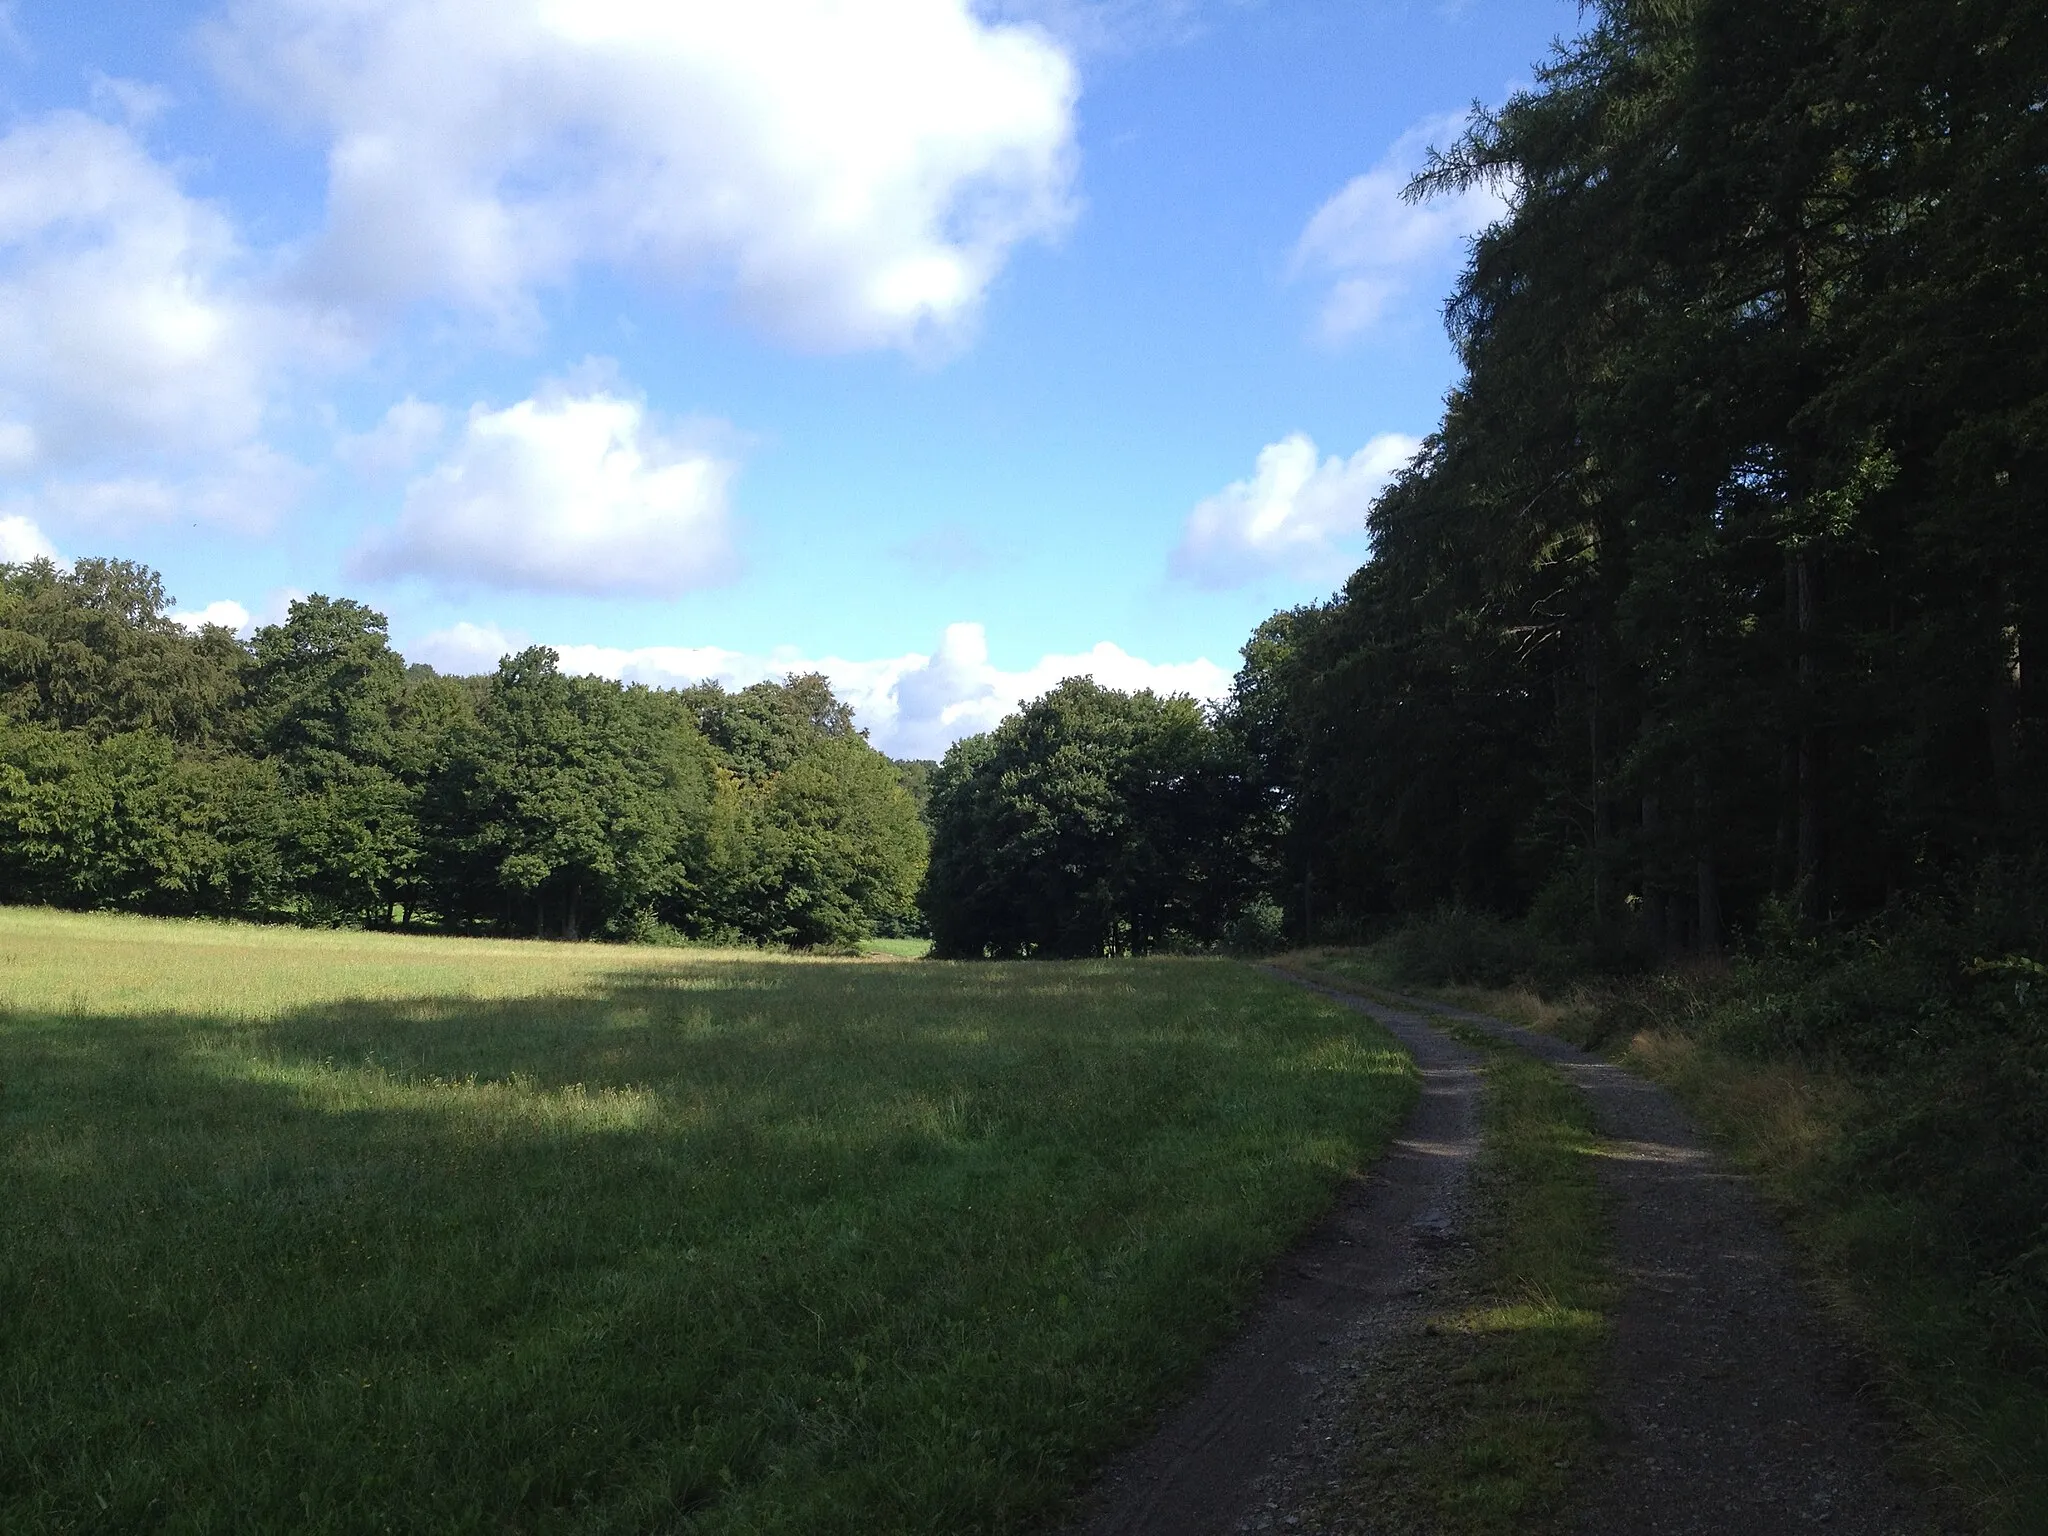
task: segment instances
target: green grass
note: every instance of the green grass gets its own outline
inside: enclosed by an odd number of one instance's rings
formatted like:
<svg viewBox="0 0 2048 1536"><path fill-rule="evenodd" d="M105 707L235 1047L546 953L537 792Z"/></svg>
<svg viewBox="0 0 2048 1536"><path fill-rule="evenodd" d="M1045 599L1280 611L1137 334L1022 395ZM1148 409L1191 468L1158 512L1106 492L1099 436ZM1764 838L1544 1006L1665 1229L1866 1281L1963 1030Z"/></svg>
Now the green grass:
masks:
<svg viewBox="0 0 2048 1536"><path fill-rule="evenodd" d="M1599 1425L1594 1402L1609 1340L1608 1316L1619 1295L1611 1264L1609 1226L1592 1159L1601 1153L1589 1105L1560 1072L1478 1030L1451 1024L1452 1031L1485 1054L1484 1141L1474 1176L1480 1214L1475 1226L1477 1294L1436 1323L1444 1386L1436 1398L1442 1418L1411 1451L1414 1476L1438 1510L1444 1531L1487 1533L1531 1530L1564 1514L1573 1476L1596 1454Z"/></svg>
<svg viewBox="0 0 2048 1536"><path fill-rule="evenodd" d="M927 938L875 938L864 941L861 947L864 953L898 959L920 959L928 956L933 942Z"/></svg>
<svg viewBox="0 0 2048 1536"><path fill-rule="evenodd" d="M1598 1453L1597 1390L1610 1339L1609 1317L1619 1294L1612 1266L1610 1225L1592 1160L1601 1154L1590 1107L1559 1071L1477 1029L1445 1018L1441 1026L1483 1055L1482 1146L1473 1171L1472 1258L1452 1279L1456 1299L1415 1338L1374 1367L1361 1455L1329 1513L1346 1506L1370 1529L1409 1529L1453 1536L1493 1536L1550 1529L1565 1516L1574 1479ZM1362 991L1363 965L1331 965L1295 956L1294 969Z"/></svg>
<svg viewBox="0 0 2048 1536"><path fill-rule="evenodd" d="M1109 1448L1134 1435L1227 1330L1268 1262L1382 1146L1413 1100L1412 1070L1390 1041L1348 1011L1232 964L1208 961L964 966L316 933L1 911L0 929L0 1530L950 1532L1014 1530L1052 1515Z"/></svg>

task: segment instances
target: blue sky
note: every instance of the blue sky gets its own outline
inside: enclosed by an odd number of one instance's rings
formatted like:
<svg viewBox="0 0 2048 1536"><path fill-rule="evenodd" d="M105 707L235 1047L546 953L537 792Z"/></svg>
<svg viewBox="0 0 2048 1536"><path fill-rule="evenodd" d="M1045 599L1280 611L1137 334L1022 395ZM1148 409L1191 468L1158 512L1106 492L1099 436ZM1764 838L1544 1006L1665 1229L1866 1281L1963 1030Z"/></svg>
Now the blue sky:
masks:
<svg viewBox="0 0 2048 1536"><path fill-rule="evenodd" d="M1367 0L749 0L125 0L19 0L0 7L0 556L120 554L157 566L186 611L245 625L277 617L294 593L346 592L385 610L407 655L470 671L527 640L557 645L570 667L664 682L824 665L887 750L930 755L1068 673L1213 695L1265 614L1328 593L1361 556L1365 505L1433 423L1453 365L1437 316L1467 235L1498 211L1487 194L1416 209L1398 186L1473 100L1499 102L1577 17L1573 6L1518 0L1413 5Z"/></svg>

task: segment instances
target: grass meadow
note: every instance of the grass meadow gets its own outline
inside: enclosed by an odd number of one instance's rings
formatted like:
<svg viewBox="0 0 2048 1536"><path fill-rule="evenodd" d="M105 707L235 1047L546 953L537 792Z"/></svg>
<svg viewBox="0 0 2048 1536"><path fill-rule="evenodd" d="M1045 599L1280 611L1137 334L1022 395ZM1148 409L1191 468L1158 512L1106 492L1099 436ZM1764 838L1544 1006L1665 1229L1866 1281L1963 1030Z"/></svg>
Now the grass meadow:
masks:
<svg viewBox="0 0 2048 1536"><path fill-rule="evenodd" d="M1415 1092L1407 1059L1358 1014L1227 961L966 965L323 933L4 910L0 933L0 1530L1000 1532L1052 1517L1108 1449L1135 1436L1229 1327L1268 1263L1394 1131Z"/></svg>

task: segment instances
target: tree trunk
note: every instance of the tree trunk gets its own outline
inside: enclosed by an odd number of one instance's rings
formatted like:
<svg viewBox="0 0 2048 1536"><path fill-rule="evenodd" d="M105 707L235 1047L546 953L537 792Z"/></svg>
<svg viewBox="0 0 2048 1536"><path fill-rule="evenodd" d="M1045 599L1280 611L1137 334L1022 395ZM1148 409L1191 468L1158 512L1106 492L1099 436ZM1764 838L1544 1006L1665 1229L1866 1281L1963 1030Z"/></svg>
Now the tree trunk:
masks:
<svg viewBox="0 0 2048 1536"><path fill-rule="evenodd" d="M1600 693L1600 659L1598 630L1593 621L1587 620L1584 652L1586 698L1587 702L1591 825L1593 920L1596 931L1604 925L1608 913L1606 811L1601 768Z"/></svg>
<svg viewBox="0 0 2048 1536"><path fill-rule="evenodd" d="M1661 815L1657 795L1645 793L1641 800L1642 868L1641 874L1643 923L1653 943L1660 952L1669 947L1667 908L1667 894L1663 887L1658 861L1661 850Z"/></svg>
<svg viewBox="0 0 2048 1536"><path fill-rule="evenodd" d="M2018 628L2012 621L2009 579L2001 575L1993 580L1992 607L1998 651L1987 710L1990 754L2001 841L2011 827L2019 809L2019 740L2021 725L2021 669Z"/></svg>
<svg viewBox="0 0 2048 1536"><path fill-rule="evenodd" d="M1819 670L1815 644L1820 599L1817 561L1811 552L1802 551L1795 556L1798 694L1801 719L1797 743L1797 879L1801 920L1809 927L1818 923L1826 911L1824 825L1825 742L1817 716L1819 708Z"/></svg>
<svg viewBox="0 0 2048 1536"><path fill-rule="evenodd" d="M1722 943L1722 922L1716 863L1712 833L1712 807L1709 781L1705 768L1695 765L1693 780L1696 894L1695 940L1698 952L1703 955L1719 954Z"/></svg>

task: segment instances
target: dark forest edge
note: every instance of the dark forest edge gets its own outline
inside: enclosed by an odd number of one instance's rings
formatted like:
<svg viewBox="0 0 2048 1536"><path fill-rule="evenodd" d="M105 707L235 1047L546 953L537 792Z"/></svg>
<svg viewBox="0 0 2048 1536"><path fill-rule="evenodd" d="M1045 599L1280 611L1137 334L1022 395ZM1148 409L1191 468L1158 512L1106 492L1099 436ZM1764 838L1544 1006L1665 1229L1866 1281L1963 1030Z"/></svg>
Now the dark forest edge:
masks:
<svg viewBox="0 0 2048 1536"><path fill-rule="evenodd" d="M1464 369L1436 433L1369 515L1372 556L1330 601L1275 615L1250 639L1232 696L1202 735L1186 715L1073 687L951 753L933 777L930 916L939 951L959 955L1098 953L1210 943L1376 944L1374 962L1409 978L1524 988L1537 1007L1603 1038L1678 1041L1695 1101L1795 1202L1830 1274L1865 1296L1956 1474L2014 1530L2048 1524L2048 1515L2048 521L2048 10L2029 0L1808 0L1762 8L1729 0L1603 0L1524 90L1436 158L1415 192L1495 186L1510 212L1476 240L1446 315ZM1744 1104L1777 1097L1810 1137L1743 1125Z"/></svg>

